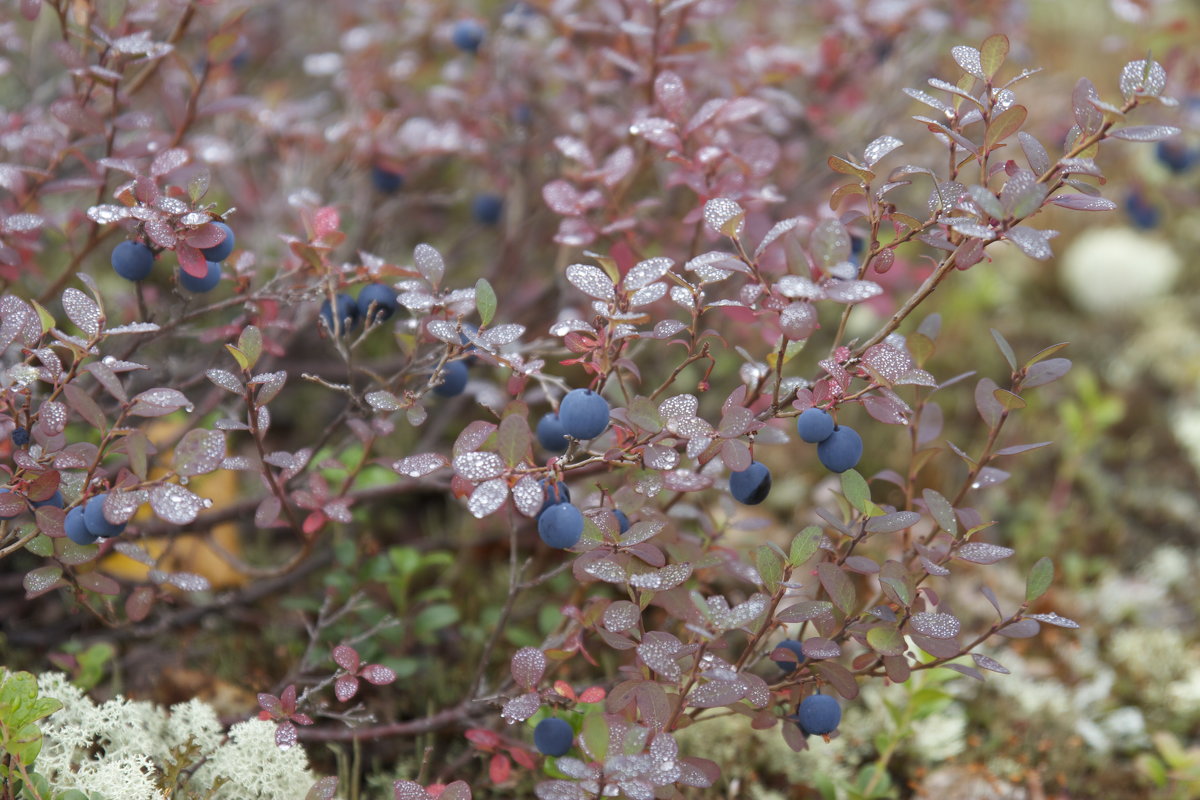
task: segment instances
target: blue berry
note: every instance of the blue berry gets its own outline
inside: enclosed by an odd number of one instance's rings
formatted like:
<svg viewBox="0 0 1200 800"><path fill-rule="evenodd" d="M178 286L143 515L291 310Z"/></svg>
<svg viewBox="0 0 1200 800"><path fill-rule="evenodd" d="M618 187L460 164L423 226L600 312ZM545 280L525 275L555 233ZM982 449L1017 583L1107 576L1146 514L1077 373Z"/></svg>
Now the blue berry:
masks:
<svg viewBox="0 0 1200 800"><path fill-rule="evenodd" d="M539 514L537 521L538 532L541 539L550 547L564 549L574 546L581 539L584 526L584 519L581 511L570 503L559 503L551 506Z"/></svg>
<svg viewBox="0 0 1200 800"><path fill-rule="evenodd" d="M443 369L443 379L442 383L434 387L433 392L439 396L448 398L456 396L462 393L468 381L468 367L462 360L448 362Z"/></svg>
<svg viewBox="0 0 1200 800"><path fill-rule="evenodd" d="M1169 168L1172 172L1181 173L1191 168L1200 158L1200 153L1189 148L1181 138L1176 138L1161 140L1156 145L1156 155L1159 161Z"/></svg>
<svg viewBox="0 0 1200 800"><path fill-rule="evenodd" d="M120 242L114 249L111 256L111 264L115 272L120 276L131 281L142 281L151 273L155 256L152 250L142 242L128 241Z"/></svg>
<svg viewBox="0 0 1200 800"><path fill-rule="evenodd" d="M487 225L496 225L500 220L503 208L503 199L497 194L485 193L476 196L472 202L472 216L477 222Z"/></svg>
<svg viewBox="0 0 1200 800"><path fill-rule="evenodd" d="M1126 196L1125 209L1127 214L1133 224L1140 229L1152 229L1157 227L1161 216L1158 208L1149 201L1141 191L1134 189Z"/></svg>
<svg viewBox="0 0 1200 800"><path fill-rule="evenodd" d="M86 546L94 543L98 537L91 533L85 520L84 506L76 506L66 513L64 521L64 530L68 539L77 544Z"/></svg>
<svg viewBox="0 0 1200 800"><path fill-rule="evenodd" d="M221 221L215 221L211 224L225 232L225 238L219 243L208 248L202 248L201 251L208 261L218 263L226 259L233 251L235 244L235 237L231 228L225 223Z"/></svg>
<svg viewBox="0 0 1200 800"><path fill-rule="evenodd" d="M731 494L738 502L748 505L755 505L760 503L768 496L771 486L771 477L769 469L762 462L753 461L747 469L731 473L729 484Z"/></svg>
<svg viewBox="0 0 1200 800"><path fill-rule="evenodd" d="M41 501L32 502L33 507L36 508L49 505L60 509L64 507L65 503L63 496L57 489L51 497Z"/></svg>
<svg viewBox="0 0 1200 800"><path fill-rule="evenodd" d="M553 453L566 452L569 443L564 429L557 413L549 412L540 419L536 427L536 435L541 446L546 450Z"/></svg>
<svg viewBox="0 0 1200 800"><path fill-rule="evenodd" d="M777 650L783 649L789 651L795 655L795 659L781 658L772 658L771 660L785 672L790 673L799 667L805 660L801 642L791 639L786 639L778 644L774 649Z"/></svg>
<svg viewBox="0 0 1200 800"><path fill-rule="evenodd" d="M481 45L485 35L485 30L481 23L472 19L464 19L456 22L451 34L451 40L458 49L468 53L475 54Z"/></svg>
<svg viewBox="0 0 1200 800"><path fill-rule="evenodd" d="M390 287L379 283L373 283L363 288L358 297L357 304L358 314L369 325L384 321L391 317L397 308L397 292Z"/></svg>
<svg viewBox="0 0 1200 800"><path fill-rule="evenodd" d="M566 484L562 482L551 482L549 478L544 478L539 482L542 489L544 500L542 507L539 511L539 515L552 506L562 503L571 503L570 491Z"/></svg>
<svg viewBox="0 0 1200 800"><path fill-rule="evenodd" d="M807 735L826 735L835 731L840 723L842 712L841 708L836 699L828 695L816 694L807 697L800 703L796 719L802 731Z"/></svg>
<svg viewBox="0 0 1200 800"><path fill-rule="evenodd" d="M405 181L403 174L399 173L378 165L372 166L371 176L372 182L376 190L383 194L394 194L400 190L403 186Z"/></svg>
<svg viewBox="0 0 1200 800"><path fill-rule="evenodd" d="M125 530L126 524L122 523L117 525L111 523L103 516L103 508L104 502L107 497L107 493L102 493L89 499L83 507L83 518L89 532L94 536L101 538L107 538L117 536Z"/></svg>
<svg viewBox="0 0 1200 800"><path fill-rule="evenodd" d="M853 468L858 464L863 452L863 443L859 433L847 426L837 426L827 439L818 444L818 458L825 467L834 473L842 473Z"/></svg>
<svg viewBox="0 0 1200 800"><path fill-rule="evenodd" d="M556 718L547 718L539 722L534 731L534 743L539 752L546 756L560 757L569 752L573 744L574 732L571 725L564 720Z"/></svg>
<svg viewBox="0 0 1200 800"><path fill-rule="evenodd" d="M609 420L609 404L601 395L588 389L575 389L568 393L561 402L559 410L559 418L565 432L576 439L589 440L599 435L607 428Z"/></svg>
<svg viewBox="0 0 1200 800"><path fill-rule="evenodd" d="M631 526L630 520L624 512L620 509L615 508L611 511L617 520L619 528L619 534L623 534L628 531Z"/></svg>
<svg viewBox="0 0 1200 800"><path fill-rule="evenodd" d="M14 445L21 447L27 444L30 440L30 434L27 428L15 428L11 434L11 440Z"/></svg>
<svg viewBox="0 0 1200 800"><path fill-rule="evenodd" d="M342 293L335 296L337 313L336 319L329 300L325 300L321 307L320 316L330 334L348 335L358 326L360 316L359 305L353 298L346 294ZM340 327L335 330L335 320Z"/></svg>
<svg viewBox="0 0 1200 800"><path fill-rule="evenodd" d="M185 289L194 293L203 293L213 290L219 283L221 278L220 263L209 260L207 264L207 274L201 278L193 276L181 269L178 275L179 284Z"/></svg>
<svg viewBox="0 0 1200 800"><path fill-rule="evenodd" d="M810 407L802 412L797 419L797 430L802 440L809 443L819 443L825 441L833 432L835 423L831 415L825 410L814 407Z"/></svg>

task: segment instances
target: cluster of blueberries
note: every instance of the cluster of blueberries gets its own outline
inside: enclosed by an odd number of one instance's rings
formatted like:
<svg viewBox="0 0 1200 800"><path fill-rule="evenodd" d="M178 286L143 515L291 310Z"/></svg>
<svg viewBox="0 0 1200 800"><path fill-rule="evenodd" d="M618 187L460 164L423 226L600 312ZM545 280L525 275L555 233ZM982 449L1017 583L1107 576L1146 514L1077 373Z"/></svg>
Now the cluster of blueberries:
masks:
<svg viewBox="0 0 1200 800"><path fill-rule="evenodd" d="M561 402L557 413L548 413L538 423L536 433L540 444L547 450L554 453L564 452L568 447L570 438L588 440L600 435L609 426L609 404L600 394L589 389L576 389L567 393ZM537 518L539 536L550 547L565 549L575 545L582 536L584 521L582 512L570 502L569 490L564 484L544 479L542 483L545 500ZM621 510L615 508L614 512L622 534L629 528L629 520Z"/></svg>
<svg viewBox="0 0 1200 800"><path fill-rule="evenodd" d="M840 723L842 714L841 707L833 697L821 694L814 694L805 698L799 706L797 712L789 718L796 722L805 735L825 735L833 733ZM775 650L786 650L793 654L795 658L783 657L771 659L784 672L790 674L801 666L806 659L800 640L788 639L776 645Z"/></svg>
<svg viewBox="0 0 1200 800"><path fill-rule="evenodd" d="M211 223L224 233L224 237L218 244L200 250L207 262L207 271L204 277L195 277L180 269L177 273L178 284L192 293L205 293L215 288L220 281L221 275L220 265L232 252L235 246L235 238L232 230L225 222L217 220ZM145 280L152 270L155 254L144 242L127 240L116 246L111 255L111 264L117 275L134 282Z"/></svg>
<svg viewBox="0 0 1200 800"><path fill-rule="evenodd" d="M102 493L90 498L82 504L74 507L67 513L64 522L64 529L68 538L77 544L84 545L92 544L98 539L118 536L125 530L126 524L113 525L103 516L103 506L108 493Z"/></svg>
<svg viewBox="0 0 1200 800"><path fill-rule="evenodd" d="M475 221L483 225L493 226L499 223L503 212L503 199L499 194L484 192L474 196L471 205L471 213ZM405 175L389 166L376 163L371 170L371 181L375 189L382 194L393 195L400 191L405 185Z"/></svg>
<svg viewBox="0 0 1200 800"><path fill-rule="evenodd" d="M837 425L829 413L821 408L811 407L802 412L797 419L797 430L802 441L818 444L818 458L825 467L834 473L842 473L854 468L861 458L863 451L863 443L860 435L850 427Z"/></svg>
<svg viewBox="0 0 1200 800"><path fill-rule="evenodd" d="M335 296L333 304L327 298L321 306L320 315L328 331L332 334L337 333L344 336L355 332L363 321L369 326L388 320L397 309L397 291L381 283L372 283L362 289L357 299L341 292Z"/></svg>

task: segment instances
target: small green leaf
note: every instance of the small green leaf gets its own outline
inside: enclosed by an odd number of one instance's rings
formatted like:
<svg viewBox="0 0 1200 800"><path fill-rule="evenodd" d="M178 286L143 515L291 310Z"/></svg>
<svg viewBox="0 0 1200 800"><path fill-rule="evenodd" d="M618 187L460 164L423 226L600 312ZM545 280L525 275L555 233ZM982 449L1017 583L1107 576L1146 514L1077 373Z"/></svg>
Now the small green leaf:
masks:
<svg viewBox="0 0 1200 800"><path fill-rule="evenodd" d="M581 733L584 742L590 754L599 761L603 762L607 755L610 738L609 725L602 712L592 713L584 717Z"/></svg>
<svg viewBox="0 0 1200 800"><path fill-rule="evenodd" d="M250 366L251 362L241 350L232 345L226 344L226 348L237 362L240 368L244 370L248 370Z"/></svg>
<svg viewBox="0 0 1200 800"><path fill-rule="evenodd" d="M1001 389L995 389L993 395L997 401L1008 411L1018 410L1026 407L1026 401L1018 395L1007 390Z"/></svg>
<svg viewBox="0 0 1200 800"><path fill-rule="evenodd" d="M818 549L823 535L821 529L814 525L806 528L797 534L791 542L788 559L789 566L797 567L807 562Z"/></svg>
<svg viewBox="0 0 1200 800"><path fill-rule="evenodd" d="M1026 597L1026 602L1031 603L1043 595L1050 587L1054 574L1053 562L1047 557L1043 557L1034 564L1027 578Z"/></svg>
<svg viewBox="0 0 1200 800"><path fill-rule="evenodd" d="M958 530L957 518L949 501L937 491L932 489L924 489L923 498L932 516L942 530L952 535L956 534Z"/></svg>
<svg viewBox="0 0 1200 800"><path fill-rule="evenodd" d="M1016 357L1011 347L1003 335L995 329L990 329L991 334L1002 354L1012 370L1016 371Z"/></svg>
<svg viewBox="0 0 1200 800"><path fill-rule="evenodd" d="M31 299L30 302L37 311L39 318L43 336L55 327L55 320L52 314L36 301Z"/></svg>
<svg viewBox="0 0 1200 800"><path fill-rule="evenodd" d="M993 34L985 39L980 48L980 62L983 73L990 82L1002 66L1009 51L1009 39L1003 34Z"/></svg>
<svg viewBox="0 0 1200 800"><path fill-rule="evenodd" d="M496 295L490 283L484 278L479 278L475 286L475 303L483 326L490 325L495 313L497 304Z"/></svg>
<svg viewBox="0 0 1200 800"><path fill-rule="evenodd" d="M662 428L662 419L657 407L654 403L644 396L635 396L628 405L626 415L630 422L642 430L652 433L658 433Z"/></svg>
<svg viewBox="0 0 1200 800"><path fill-rule="evenodd" d="M255 325L248 325L242 331L239 337L237 347L244 355L248 362L246 369L253 368L262 354L262 333Z"/></svg>
<svg viewBox="0 0 1200 800"><path fill-rule="evenodd" d="M501 421L498 431L497 438L498 453L509 467L514 467L529 455L532 441L532 437L527 420L519 414L510 414Z"/></svg>
<svg viewBox="0 0 1200 800"><path fill-rule="evenodd" d="M865 479L855 470L851 469L841 474L841 486L843 494L854 508L865 514L871 514L875 506L871 500L869 487Z"/></svg>
<svg viewBox="0 0 1200 800"><path fill-rule="evenodd" d="M758 547L756 555L756 567L768 592L774 593L778 587L783 575L783 561L775 549L766 545Z"/></svg>
<svg viewBox="0 0 1200 800"><path fill-rule="evenodd" d="M1053 355L1069 345L1069 342L1063 342L1048 347L1040 351L1033 356L1025 363L1024 368L1027 370L1035 364Z"/></svg>
<svg viewBox="0 0 1200 800"><path fill-rule="evenodd" d="M883 655L902 655L907 648L904 638L896 628L884 626L876 626L867 631L867 643L874 650Z"/></svg>

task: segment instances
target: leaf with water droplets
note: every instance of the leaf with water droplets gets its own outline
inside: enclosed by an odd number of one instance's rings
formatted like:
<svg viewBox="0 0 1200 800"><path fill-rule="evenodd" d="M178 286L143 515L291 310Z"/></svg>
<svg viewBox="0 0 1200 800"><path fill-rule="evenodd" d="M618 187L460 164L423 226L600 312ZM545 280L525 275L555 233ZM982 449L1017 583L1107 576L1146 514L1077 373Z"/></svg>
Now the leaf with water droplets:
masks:
<svg viewBox="0 0 1200 800"><path fill-rule="evenodd" d="M1159 96L1165 88L1167 77L1166 71L1158 62L1141 59L1129 62L1122 69L1119 81L1120 90L1126 102L1139 94L1154 96Z"/></svg>
<svg viewBox="0 0 1200 800"><path fill-rule="evenodd" d="M988 78L982 68L980 51L973 47L962 45L952 47L951 53L956 63L967 73L977 78L984 79Z"/></svg>
<svg viewBox="0 0 1200 800"><path fill-rule="evenodd" d="M546 656L542 650L534 647L522 647L512 656L510 668L513 679L520 687L528 691L534 689L544 674L547 664Z"/></svg>
<svg viewBox="0 0 1200 800"><path fill-rule="evenodd" d="M664 257L657 257L642 261L634 265L624 277L622 283L622 288L627 292L641 289L656 281L669 272L675 263L672 259Z"/></svg>
<svg viewBox="0 0 1200 800"><path fill-rule="evenodd" d="M168 575L165 582L183 591L193 592L208 591L212 588L208 579L200 575L186 572L180 572Z"/></svg>
<svg viewBox="0 0 1200 800"><path fill-rule="evenodd" d="M502 324L489 329L482 333L480 337L486 345L498 346L512 343L518 339L526 330L523 325L515 324Z"/></svg>
<svg viewBox="0 0 1200 800"><path fill-rule="evenodd" d="M172 524L184 525L189 524L195 520L200 510L205 507L205 500L184 487L174 484L161 484L150 490L150 506L161 519Z"/></svg>
<svg viewBox="0 0 1200 800"><path fill-rule="evenodd" d="M883 291L882 287L875 282L862 280L845 280L831 279L824 281L821 285L827 298L836 302L843 303L848 305L860 303L881 295Z"/></svg>
<svg viewBox="0 0 1200 800"><path fill-rule="evenodd" d="M920 612L912 616L909 623L914 632L936 639L951 639L958 635L961 628L961 623L955 616L946 613Z"/></svg>
<svg viewBox="0 0 1200 800"><path fill-rule="evenodd" d="M1057 231L1047 230L1038 230L1022 226L1008 230L1005 234L1005 238L1013 243L1026 255L1037 260L1046 260L1050 258L1053 252L1049 244L1049 239L1057 235Z"/></svg>
<svg viewBox="0 0 1200 800"><path fill-rule="evenodd" d="M885 135L874 140L867 146L864 152L864 161L868 167L874 166L877 162L890 153L903 145L903 142L897 138L889 135Z"/></svg>
<svg viewBox="0 0 1200 800"><path fill-rule="evenodd" d="M184 148L173 148L161 152L155 158L150 167L150 174L154 177L160 177L186 164L190 158L190 152Z"/></svg>
<svg viewBox="0 0 1200 800"><path fill-rule="evenodd" d="M583 264L574 264L566 267L566 276L569 282L589 296L601 300L610 302L615 300L615 287L612 280L602 269L593 265Z"/></svg>
<svg viewBox="0 0 1200 800"><path fill-rule="evenodd" d="M375 410L388 411L393 411L400 410L403 406L400 400L391 392L384 390L378 390L367 393L364 398L368 404Z"/></svg>
<svg viewBox="0 0 1200 800"><path fill-rule="evenodd" d="M983 542L968 542L955 551L954 557L968 562L987 565L995 563L1013 555L1015 551L1010 548Z"/></svg>
<svg viewBox="0 0 1200 800"><path fill-rule="evenodd" d="M990 657L976 653L971 653L972 657L978 667L1002 674L1011 674L1010 670Z"/></svg>
<svg viewBox="0 0 1200 800"><path fill-rule="evenodd" d="M60 580L63 573L62 567L58 565L47 565L30 571L23 577L23 586L26 592L26 598L32 598L49 591L63 584Z"/></svg>
<svg viewBox="0 0 1200 800"><path fill-rule="evenodd" d="M712 230L732 238L737 238L743 230L745 213L744 209L736 202L728 198L721 197L709 199L705 204L703 214L706 225Z"/></svg>
<svg viewBox="0 0 1200 800"><path fill-rule="evenodd" d="M540 694L536 692L530 692L506 702L501 711L501 716L510 722L522 722L531 717L541 708Z"/></svg>
<svg viewBox="0 0 1200 800"><path fill-rule="evenodd" d="M443 259L440 253L430 245L423 243L417 245L414 251L414 259L417 269L426 280L436 289L439 285L444 275L445 267Z"/></svg>
<svg viewBox="0 0 1200 800"><path fill-rule="evenodd" d="M101 311L93 299L83 292L74 288L68 288L63 292L62 299L63 308L68 318L81 330L90 337L97 336L101 328Z"/></svg>
<svg viewBox="0 0 1200 800"><path fill-rule="evenodd" d="M629 576L629 584L635 588L654 591L667 591L681 585L691 576L693 568L691 564L686 562L669 565L652 573L642 573Z"/></svg>
<svg viewBox="0 0 1200 800"><path fill-rule="evenodd" d="M500 477L480 484L472 493L468 501L468 509L476 518L481 519L497 511L504 503L508 497L509 491L506 481Z"/></svg>
<svg viewBox="0 0 1200 800"><path fill-rule="evenodd" d="M947 533L954 535L958 532L958 523L952 506L946 498L934 489L928 488L923 491L923 498L930 513L941 529Z"/></svg>
<svg viewBox="0 0 1200 800"><path fill-rule="evenodd" d="M184 407L190 412L193 406L182 393L177 390L163 387L158 387L143 392L133 398L129 411L131 415L150 417L164 416Z"/></svg>
<svg viewBox="0 0 1200 800"><path fill-rule="evenodd" d="M635 604L629 601L616 601L608 606L603 613L602 620L605 629L614 633L619 633L635 627L641 619L641 609Z"/></svg>
<svg viewBox="0 0 1200 800"><path fill-rule="evenodd" d="M225 438L223 432L200 429L196 429L188 432L175 448L174 465L176 472L181 475L188 476L207 474L219 468L225 456Z"/></svg>
<svg viewBox="0 0 1200 800"><path fill-rule="evenodd" d="M472 482L478 482L494 478L504 473L505 465L503 460L497 453L473 451L457 455L453 461L453 468L458 475Z"/></svg>
<svg viewBox="0 0 1200 800"><path fill-rule="evenodd" d="M1059 627L1074 629L1080 628L1079 623L1068 618L1062 617L1056 613L1051 612L1044 614L1031 614L1026 618Z"/></svg>
<svg viewBox="0 0 1200 800"><path fill-rule="evenodd" d="M1110 130L1108 135L1113 138L1139 142L1155 142L1181 134L1181 129L1177 127L1164 125L1148 125L1146 126L1132 126Z"/></svg>

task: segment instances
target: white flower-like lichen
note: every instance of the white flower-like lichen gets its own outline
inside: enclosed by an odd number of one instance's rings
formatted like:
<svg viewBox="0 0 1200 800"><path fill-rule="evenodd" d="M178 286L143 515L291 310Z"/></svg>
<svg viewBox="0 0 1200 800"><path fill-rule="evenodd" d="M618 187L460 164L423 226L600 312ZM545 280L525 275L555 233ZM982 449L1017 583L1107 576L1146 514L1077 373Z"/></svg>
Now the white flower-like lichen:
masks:
<svg viewBox="0 0 1200 800"><path fill-rule="evenodd" d="M97 705L60 673L47 673L38 677L40 694L60 700L64 707L42 721L43 743L35 768L57 792L75 788L90 795L123 800L160 800L168 795L158 785L172 763L186 751L189 765L201 765L181 789L214 800L286 800L304 796L315 781L302 748L297 745L282 751L274 742L275 724L255 719L234 725L227 736L213 708L196 699L173 706L169 712L148 702L133 701L120 696ZM209 793L218 777L224 781L217 793Z"/></svg>
<svg viewBox="0 0 1200 800"><path fill-rule="evenodd" d="M218 776L229 780L214 796L212 800L288 800L304 796L315 780L307 768L307 760L303 749L297 746L282 750L275 743L275 723L251 718L230 728L229 741L216 752L197 773L193 780L201 785L211 785Z"/></svg>

